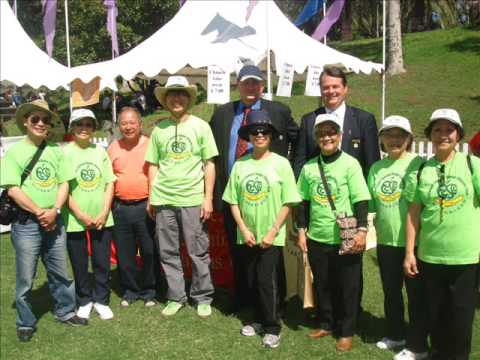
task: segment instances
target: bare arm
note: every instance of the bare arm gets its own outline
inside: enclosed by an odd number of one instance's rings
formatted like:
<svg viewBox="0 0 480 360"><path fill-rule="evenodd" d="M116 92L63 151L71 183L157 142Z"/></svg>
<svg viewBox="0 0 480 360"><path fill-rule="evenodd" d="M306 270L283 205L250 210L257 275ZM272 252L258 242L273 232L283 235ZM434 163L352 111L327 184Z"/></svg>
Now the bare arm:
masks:
<svg viewBox="0 0 480 360"><path fill-rule="evenodd" d="M97 230L101 230L105 224L108 218L109 213L110 213L112 201L113 200L114 188L114 182L111 182L106 185L104 199L104 205L100 213L96 218L94 221L95 223L95 227Z"/></svg>
<svg viewBox="0 0 480 360"><path fill-rule="evenodd" d="M27 211L33 214L37 217L43 214L44 210L36 205L23 191L19 186L13 186L8 189L8 194L15 202L18 206Z"/></svg>
<svg viewBox="0 0 480 360"><path fill-rule="evenodd" d="M38 219L40 223L46 230L50 231L56 228L57 209L61 209L63 205L66 201L68 197L69 186L67 181L59 185L58 189L55 203L54 208L50 209L46 209L42 215L38 216Z"/></svg>
<svg viewBox="0 0 480 360"><path fill-rule="evenodd" d="M208 220L213 212L213 192L215 180L215 164L213 160L214 159L210 159L205 162L204 167L204 175L205 191L205 195L201 210L201 215L200 215L203 220Z"/></svg>
<svg viewBox="0 0 480 360"><path fill-rule="evenodd" d="M284 205L280 210L273 225L264 237L261 242L260 245L261 248L267 248L271 246L272 246L274 240L287 218L291 210L289 205Z"/></svg>
<svg viewBox="0 0 480 360"><path fill-rule="evenodd" d="M154 163L149 163L148 172L149 192L149 197L147 205L147 212L149 216L153 219L155 218L155 210L153 206L151 204L151 195L153 191L153 186L155 178L158 172L158 165L152 164Z"/></svg>
<svg viewBox="0 0 480 360"><path fill-rule="evenodd" d="M76 218L80 221L88 228L94 227L95 225L94 219L92 219L89 215L84 213L80 208L76 202L70 194L68 197L68 206L69 208Z"/></svg>
<svg viewBox="0 0 480 360"><path fill-rule="evenodd" d="M420 226L420 214L422 209L422 205L417 203L411 203L408 210L406 222L406 243L404 265L404 271L407 276L412 277L419 273L415 253L415 247L416 239Z"/></svg>
<svg viewBox="0 0 480 360"><path fill-rule="evenodd" d="M254 235L248 228L244 222L242 217L241 214L239 206L235 204L231 204L233 205L230 205L233 218L234 218L240 231L244 237L245 243L247 246L252 247L256 245L256 240Z"/></svg>

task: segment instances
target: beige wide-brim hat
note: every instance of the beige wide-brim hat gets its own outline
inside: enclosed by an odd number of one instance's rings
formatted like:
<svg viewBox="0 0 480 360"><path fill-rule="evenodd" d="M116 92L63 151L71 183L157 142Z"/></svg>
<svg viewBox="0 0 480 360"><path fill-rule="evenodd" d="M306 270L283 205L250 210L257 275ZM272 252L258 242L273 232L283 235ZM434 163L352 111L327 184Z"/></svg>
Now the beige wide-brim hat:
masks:
<svg viewBox="0 0 480 360"><path fill-rule="evenodd" d="M189 94L190 100L188 105L187 110L191 108L195 103L197 95L197 86L189 84L187 79L183 76L170 76L167 81L164 87L157 87L154 92L155 96L160 103L164 109L168 109L166 105L166 98L168 91L177 90L184 90Z"/></svg>
<svg viewBox="0 0 480 360"><path fill-rule="evenodd" d="M58 115L51 111L48 104L45 100L38 99L31 102L20 105L17 110L15 116L17 125L20 130L24 133L27 131L24 125L25 117L32 112L37 111L43 112L47 114L51 117L52 121L52 126L56 126L56 124L61 122Z"/></svg>

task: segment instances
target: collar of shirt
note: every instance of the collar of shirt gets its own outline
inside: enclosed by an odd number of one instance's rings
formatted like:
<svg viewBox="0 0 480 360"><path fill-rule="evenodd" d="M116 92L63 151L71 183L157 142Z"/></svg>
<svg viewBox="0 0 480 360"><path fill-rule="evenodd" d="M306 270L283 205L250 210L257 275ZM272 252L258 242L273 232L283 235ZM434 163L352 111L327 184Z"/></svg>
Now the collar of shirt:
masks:
<svg viewBox="0 0 480 360"><path fill-rule="evenodd" d="M241 100L237 109L236 115L243 114L244 110L247 107ZM251 110L260 110L261 108L261 99L258 99L251 107L250 106Z"/></svg>
<svg viewBox="0 0 480 360"><path fill-rule="evenodd" d="M342 132L343 130L344 121L346 110L346 105L344 101L338 108L334 110L330 110L329 108L325 108L327 114L334 114L337 118L341 126Z"/></svg>

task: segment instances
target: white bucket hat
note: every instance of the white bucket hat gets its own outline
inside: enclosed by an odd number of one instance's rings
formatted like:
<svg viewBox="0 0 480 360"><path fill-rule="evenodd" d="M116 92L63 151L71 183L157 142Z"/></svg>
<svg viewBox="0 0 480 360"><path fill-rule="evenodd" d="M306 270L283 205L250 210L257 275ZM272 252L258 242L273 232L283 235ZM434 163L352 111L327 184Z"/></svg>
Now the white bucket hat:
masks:
<svg viewBox="0 0 480 360"><path fill-rule="evenodd" d="M403 130L412 135L413 135L411 127L411 125L408 119L402 116L396 115L392 115L385 118L379 131L379 135L382 131L394 128L399 128Z"/></svg>
<svg viewBox="0 0 480 360"><path fill-rule="evenodd" d="M196 98L197 94L197 86L189 84L187 79L183 76L170 76L167 80L167 82L164 87L157 87L154 92L157 99L163 107L163 108L167 109L166 102L166 98L168 91L175 90L182 90L186 91L189 95L190 99L187 109L190 109L195 103Z"/></svg>
<svg viewBox="0 0 480 360"><path fill-rule="evenodd" d="M97 122L96 118L94 114L91 110L82 108L78 109L73 110L69 120L69 127L71 128L73 123L74 123L82 119L87 118L92 119L94 123L94 125L95 129L97 126Z"/></svg>

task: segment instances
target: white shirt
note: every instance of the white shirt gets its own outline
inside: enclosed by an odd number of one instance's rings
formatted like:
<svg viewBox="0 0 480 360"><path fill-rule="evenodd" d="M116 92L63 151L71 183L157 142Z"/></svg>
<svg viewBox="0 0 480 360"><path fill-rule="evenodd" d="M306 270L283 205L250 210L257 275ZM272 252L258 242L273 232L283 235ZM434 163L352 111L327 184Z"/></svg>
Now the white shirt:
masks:
<svg viewBox="0 0 480 360"><path fill-rule="evenodd" d="M325 107L327 115L328 114L333 114L338 119L339 123L341 126L340 127L343 133L343 128L345 115L346 111L346 105L344 101L336 110L330 110L329 108Z"/></svg>

